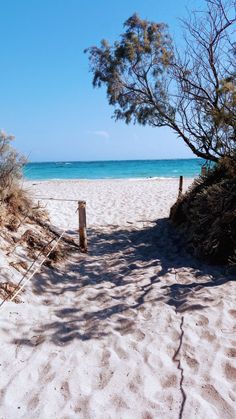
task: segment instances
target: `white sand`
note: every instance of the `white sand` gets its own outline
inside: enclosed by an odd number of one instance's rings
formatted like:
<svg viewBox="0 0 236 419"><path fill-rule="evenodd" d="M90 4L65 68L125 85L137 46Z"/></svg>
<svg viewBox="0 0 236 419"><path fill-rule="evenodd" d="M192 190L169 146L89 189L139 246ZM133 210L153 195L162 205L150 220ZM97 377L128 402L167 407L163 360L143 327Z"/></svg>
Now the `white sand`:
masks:
<svg viewBox="0 0 236 419"><path fill-rule="evenodd" d="M236 310L235 306L236 288L235 282L222 274L220 270L200 263L185 253L165 219L168 215L170 206L175 201L178 189L178 180L119 180L115 181L71 181L27 182L26 187L38 196L87 200L89 255L76 255L55 271L45 268L31 282L22 296L23 304L6 303L0 311L1 333L0 418L50 418L141 419L158 418L169 419L182 418L236 418ZM44 201L50 214L53 224L75 234L77 226L76 202Z"/></svg>

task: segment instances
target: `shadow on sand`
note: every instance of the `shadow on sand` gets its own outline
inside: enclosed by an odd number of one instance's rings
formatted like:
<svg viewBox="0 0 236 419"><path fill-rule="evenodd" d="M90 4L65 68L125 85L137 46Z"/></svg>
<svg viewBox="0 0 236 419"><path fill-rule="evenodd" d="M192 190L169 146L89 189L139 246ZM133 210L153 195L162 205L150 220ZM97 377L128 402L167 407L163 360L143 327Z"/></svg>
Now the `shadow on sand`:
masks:
<svg viewBox="0 0 236 419"><path fill-rule="evenodd" d="M122 334L131 333L135 330L135 321L139 312L156 304L166 304L170 306L177 312L183 312L203 309L212 303L212 298L204 291L211 287L219 287L233 278L225 275L222 269L205 264L195 259L185 251L179 235L169 223L168 219L162 219L146 228L140 229L130 227L121 229L112 226L89 230L89 255L74 254L73 259L62 267L53 269L46 269L34 278L32 285L34 293L42 298L42 303L48 306L50 316L39 319L39 326L21 339L15 339L14 343L34 345L30 336L34 335L41 336L42 340L47 339L57 345L64 345L75 339L85 340L100 339L116 330Z"/></svg>

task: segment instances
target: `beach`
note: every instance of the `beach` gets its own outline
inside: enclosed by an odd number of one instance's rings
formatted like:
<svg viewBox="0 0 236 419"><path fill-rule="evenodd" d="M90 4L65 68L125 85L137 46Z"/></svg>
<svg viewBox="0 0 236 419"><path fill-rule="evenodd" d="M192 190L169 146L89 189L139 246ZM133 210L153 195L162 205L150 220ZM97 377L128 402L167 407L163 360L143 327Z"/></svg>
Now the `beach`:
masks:
<svg viewBox="0 0 236 419"><path fill-rule="evenodd" d="M78 224L77 201L85 199L87 214L88 254L77 253L69 257L55 269L44 267L28 283L19 303L7 302L0 311L1 335L0 418L54 418L137 419L218 418L233 419L236 415L236 310L235 305L236 289L235 278L224 272L223 268L208 265L196 259L186 251L182 239L168 221L169 212L178 195L178 179L158 179L26 181L24 186L48 213L53 226L78 240ZM194 179L184 179L184 191L190 186Z"/></svg>

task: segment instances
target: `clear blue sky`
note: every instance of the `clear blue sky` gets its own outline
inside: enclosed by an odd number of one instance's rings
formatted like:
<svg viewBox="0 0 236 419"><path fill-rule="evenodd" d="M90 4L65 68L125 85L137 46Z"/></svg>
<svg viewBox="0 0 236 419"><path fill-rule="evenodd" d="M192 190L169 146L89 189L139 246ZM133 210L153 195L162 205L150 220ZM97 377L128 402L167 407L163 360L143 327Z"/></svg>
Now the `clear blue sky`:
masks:
<svg viewBox="0 0 236 419"><path fill-rule="evenodd" d="M91 83L92 76L88 69L88 58L82 51L87 47L99 43L103 37L111 41L117 38L122 31L123 22L136 11L143 18L168 23L173 34L177 40L181 29L178 17L185 15L185 7L197 2L193 0L79 0L0 0L0 13L1 17L0 34L1 67L0 88L1 93L0 110L0 128L16 136L16 148L28 155L31 161L49 161L166 158L192 157L191 153L176 136L167 129L129 126L111 119L112 108L108 106L104 90L93 89Z"/></svg>

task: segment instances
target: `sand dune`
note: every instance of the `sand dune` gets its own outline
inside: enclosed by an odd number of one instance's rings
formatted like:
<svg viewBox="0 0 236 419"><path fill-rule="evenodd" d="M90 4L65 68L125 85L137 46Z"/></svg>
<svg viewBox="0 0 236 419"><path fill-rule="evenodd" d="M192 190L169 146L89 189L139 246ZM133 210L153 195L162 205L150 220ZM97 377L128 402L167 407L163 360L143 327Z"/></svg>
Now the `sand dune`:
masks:
<svg viewBox="0 0 236 419"><path fill-rule="evenodd" d="M236 309L235 305L236 289L235 278L225 275L223 270L200 263L185 252L180 239L170 226L166 218L171 204L175 201L178 188L178 180L171 180L27 182L27 186L36 196L61 197L87 200L88 217L89 255L76 254L55 270L44 268L28 285L21 304L7 303L1 311L1 335L0 418L106 418L144 419L157 418L169 419L182 418L236 418ZM67 229L75 237L77 225L76 202L45 202L53 223L58 227ZM190 179L185 186L191 185Z"/></svg>

